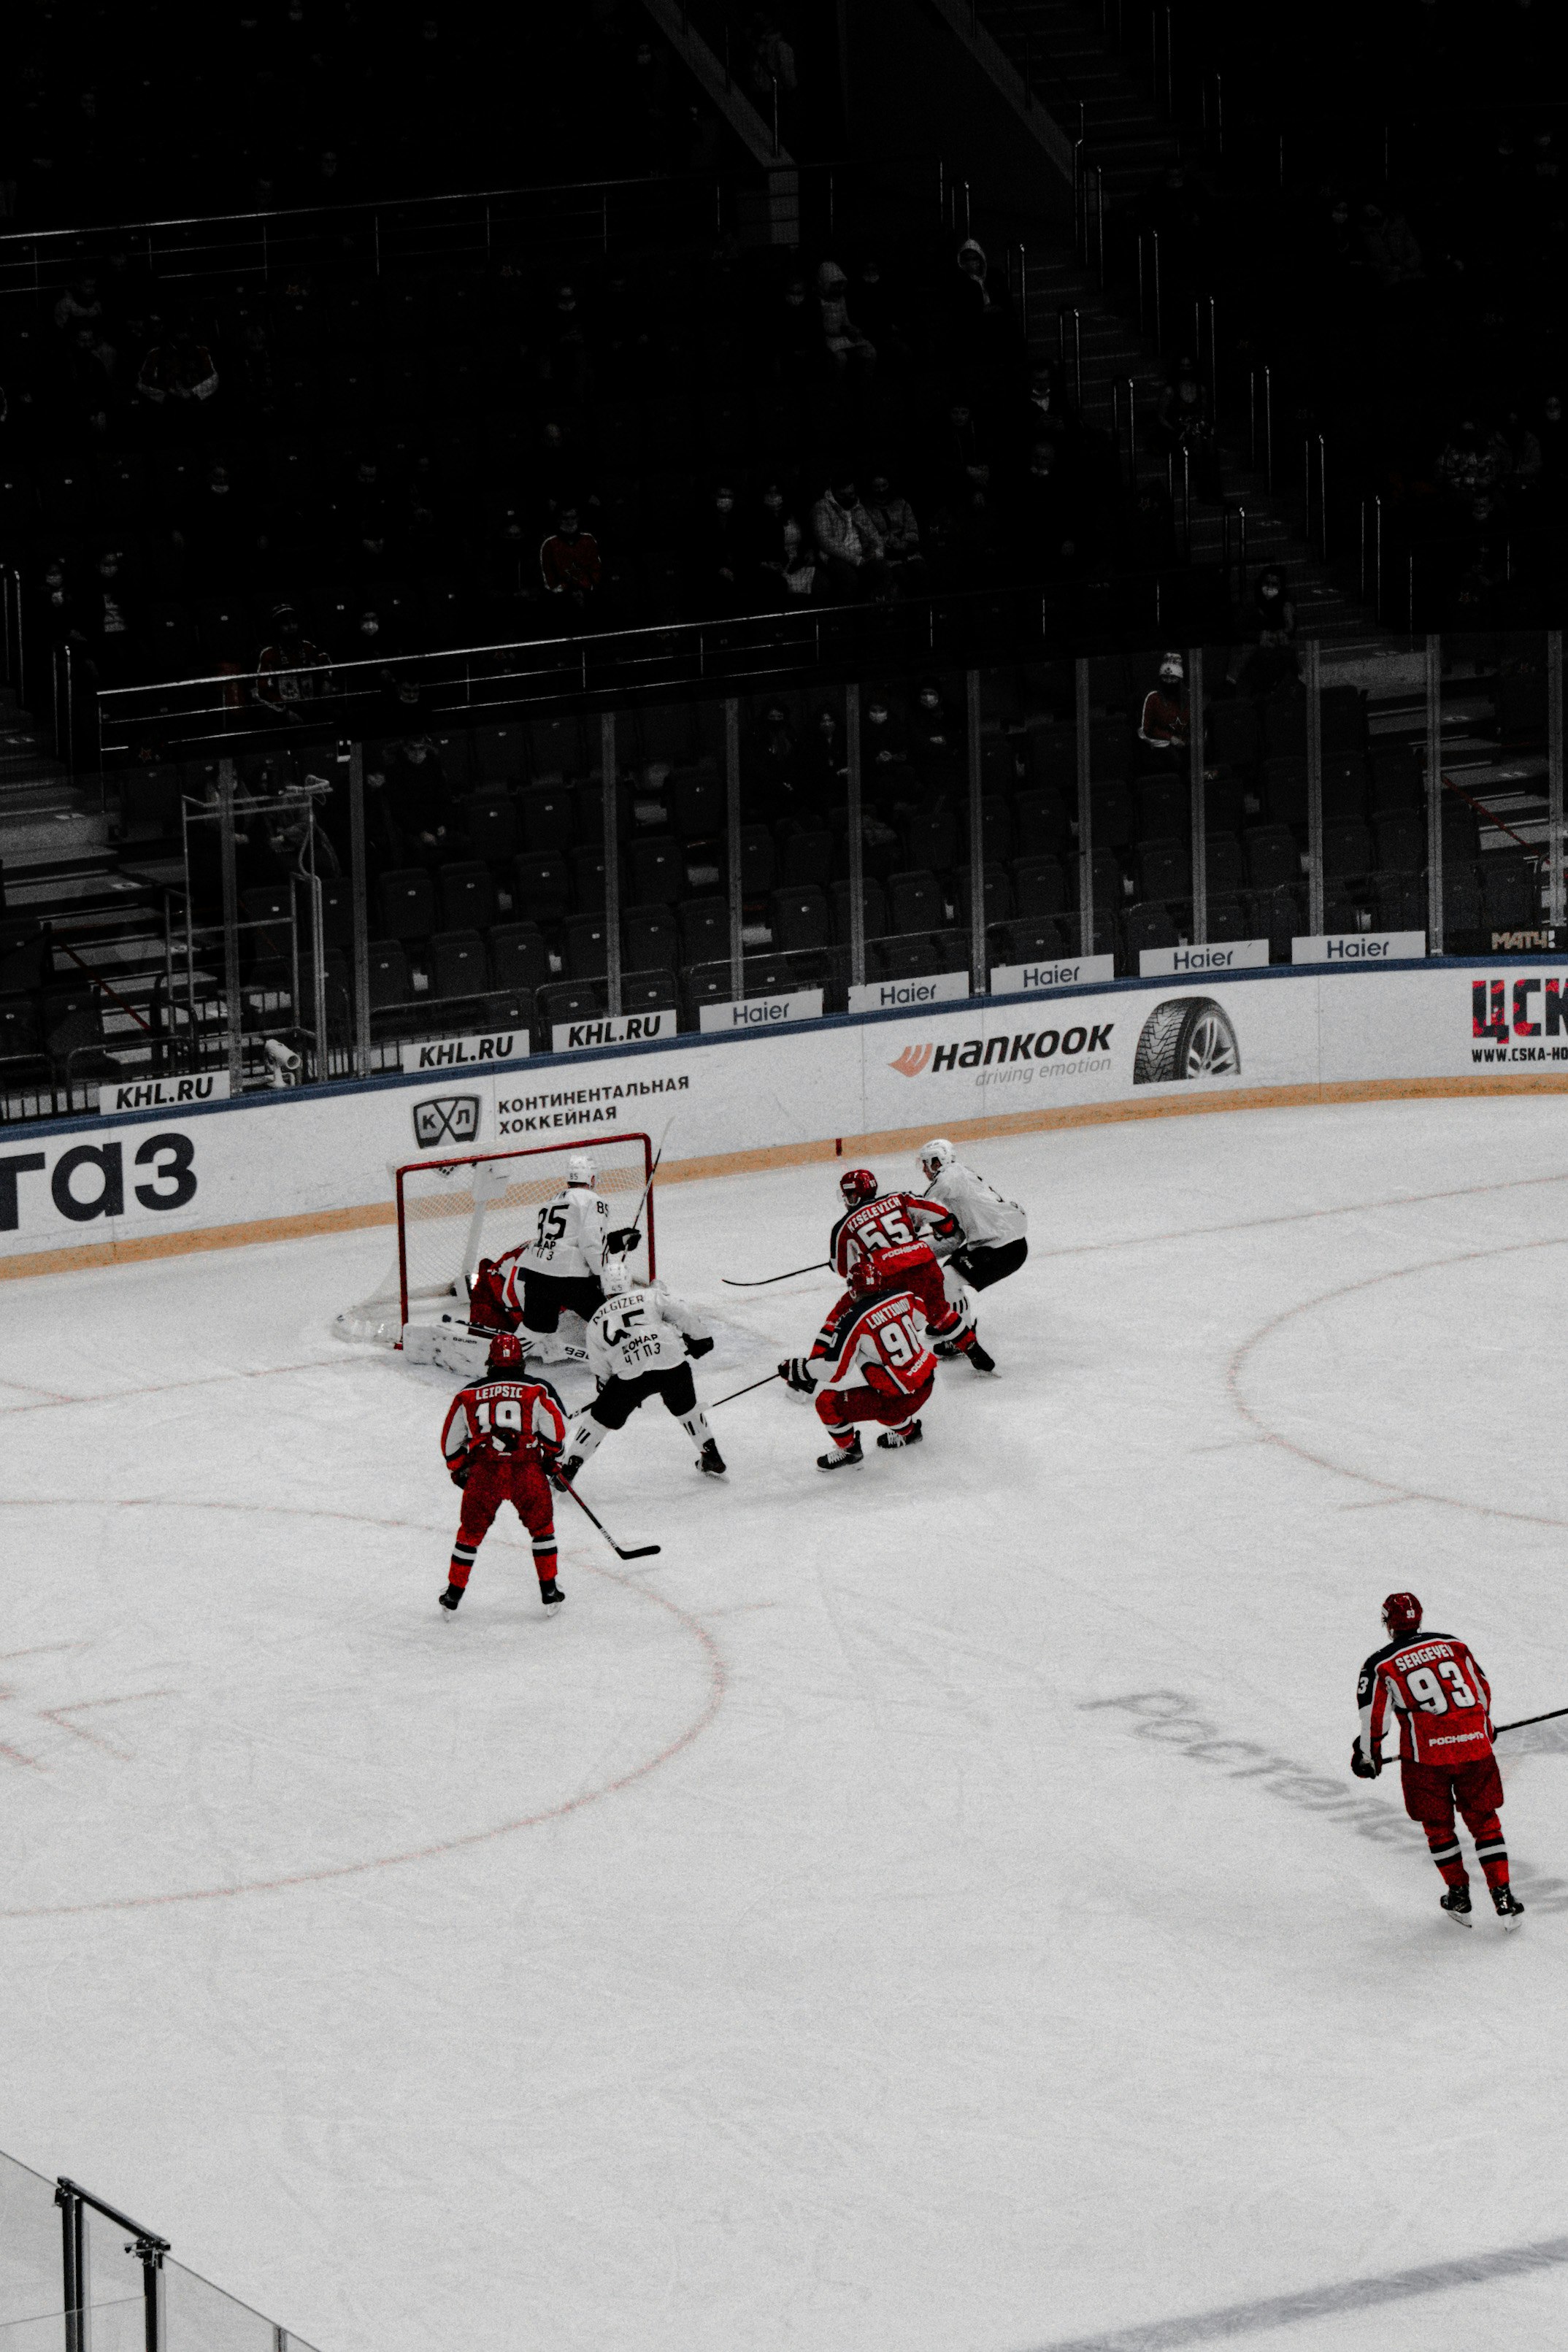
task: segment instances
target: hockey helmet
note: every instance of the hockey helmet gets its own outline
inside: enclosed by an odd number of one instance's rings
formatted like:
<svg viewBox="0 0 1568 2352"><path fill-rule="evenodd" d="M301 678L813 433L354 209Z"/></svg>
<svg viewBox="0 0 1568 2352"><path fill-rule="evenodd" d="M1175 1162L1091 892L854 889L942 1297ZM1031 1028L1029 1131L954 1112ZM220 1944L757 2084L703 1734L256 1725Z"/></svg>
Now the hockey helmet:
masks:
<svg viewBox="0 0 1568 2352"><path fill-rule="evenodd" d="M606 1298L623 1296L632 1286L631 1273L624 1259L612 1256L606 1258L600 1276L600 1286Z"/></svg>
<svg viewBox="0 0 1568 2352"><path fill-rule="evenodd" d="M928 1142L919 1152L919 1162L928 1178L934 1178L941 1171L952 1164L956 1159L955 1149L949 1139L936 1137Z"/></svg>
<svg viewBox="0 0 1568 2352"><path fill-rule="evenodd" d="M523 1343L514 1331L498 1331L491 1335L488 1358L488 1369L493 1372L520 1372L524 1360Z"/></svg>
<svg viewBox="0 0 1568 2352"><path fill-rule="evenodd" d="M839 1180L840 1193L847 1205L852 1208L875 1199L879 1190L878 1181L873 1172L862 1166L844 1171Z"/></svg>
<svg viewBox="0 0 1568 2352"><path fill-rule="evenodd" d="M592 1163L585 1154L574 1153L567 1159L565 1174L567 1185L594 1187L595 1183L595 1172Z"/></svg>
<svg viewBox="0 0 1568 2352"><path fill-rule="evenodd" d="M888 1279L881 1266L881 1253L874 1252L858 1257L849 1270L848 1282L852 1296L861 1300L887 1286Z"/></svg>
<svg viewBox="0 0 1568 2352"><path fill-rule="evenodd" d="M1424 1613L1422 1604L1413 1592L1403 1591L1391 1594L1384 1601L1382 1610L1383 1622L1391 1636L1397 1638L1418 1632Z"/></svg>

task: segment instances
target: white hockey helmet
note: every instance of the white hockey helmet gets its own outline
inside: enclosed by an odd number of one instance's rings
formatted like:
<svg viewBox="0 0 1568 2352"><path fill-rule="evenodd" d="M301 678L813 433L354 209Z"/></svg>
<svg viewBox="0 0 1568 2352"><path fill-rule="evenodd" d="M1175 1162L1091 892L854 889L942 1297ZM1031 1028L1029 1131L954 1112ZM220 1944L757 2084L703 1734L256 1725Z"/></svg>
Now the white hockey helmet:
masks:
<svg viewBox="0 0 1568 2352"><path fill-rule="evenodd" d="M600 1286L606 1298L623 1296L632 1286L632 1275L629 1267L623 1257L610 1257L605 1260L600 1277Z"/></svg>
<svg viewBox="0 0 1568 2352"><path fill-rule="evenodd" d="M933 1178L943 1169L952 1164L956 1159L955 1148L947 1139L938 1138L932 1139L920 1150L919 1163L929 1178Z"/></svg>
<svg viewBox="0 0 1568 2352"><path fill-rule="evenodd" d="M567 1185L594 1187L595 1183L595 1171L586 1154L574 1153L567 1159L565 1173Z"/></svg>

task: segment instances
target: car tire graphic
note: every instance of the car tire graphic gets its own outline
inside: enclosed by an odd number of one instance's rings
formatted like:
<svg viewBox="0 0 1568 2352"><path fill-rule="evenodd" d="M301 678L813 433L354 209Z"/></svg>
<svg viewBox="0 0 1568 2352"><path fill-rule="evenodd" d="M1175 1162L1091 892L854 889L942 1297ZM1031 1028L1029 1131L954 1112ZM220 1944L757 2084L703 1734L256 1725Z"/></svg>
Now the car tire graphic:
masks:
<svg viewBox="0 0 1568 2352"><path fill-rule="evenodd" d="M1180 997L1160 1003L1143 1024L1135 1053L1133 1078L1134 1085L1239 1075L1241 1066L1237 1036L1229 1016L1215 1000L1205 997Z"/></svg>

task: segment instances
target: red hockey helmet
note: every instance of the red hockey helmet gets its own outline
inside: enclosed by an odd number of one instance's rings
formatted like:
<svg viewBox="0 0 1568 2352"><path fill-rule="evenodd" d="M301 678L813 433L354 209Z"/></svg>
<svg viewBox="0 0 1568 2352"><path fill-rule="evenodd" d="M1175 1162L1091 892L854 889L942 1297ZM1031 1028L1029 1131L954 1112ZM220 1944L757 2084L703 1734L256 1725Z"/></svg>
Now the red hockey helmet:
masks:
<svg viewBox="0 0 1568 2352"><path fill-rule="evenodd" d="M488 1359L489 1370L495 1372L521 1370L524 1360L522 1343L514 1331L501 1331L491 1335Z"/></svg>
<svg viewBox="0 0 1568 2352"><path fill-rule="evenodd" d="M847 1205L852 1208L875 1199L878 1193L878 1181L873 1172L861 1167L846 1171L839 1179L840 1193Z"/></svg>
<svg viewBox="0 0 1568 2352"><path fill-rule="evenodd" d="M1384 1625L1391 1636L1396 1638L1414 1633L1419 1630L1424 1613L1422 1604L1413 1592L1402 1591L1389 1595L1383 1604L1382 1613Z"/></svg>
<svg viewBox="0 0 1568 2352"><path fill-rule="evenodd" d="M859 1300L888 1286L880 1263L880 1253L872 1253L858 1258L849 1269L848 1281L851 1295Z"/></svg>

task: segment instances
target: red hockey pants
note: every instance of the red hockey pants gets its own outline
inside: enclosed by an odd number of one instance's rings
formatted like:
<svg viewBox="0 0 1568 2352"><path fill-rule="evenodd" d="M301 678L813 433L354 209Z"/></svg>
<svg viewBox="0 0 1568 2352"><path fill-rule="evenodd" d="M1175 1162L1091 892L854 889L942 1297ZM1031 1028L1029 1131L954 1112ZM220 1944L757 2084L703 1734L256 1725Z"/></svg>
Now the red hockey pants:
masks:
<svg viewBox="0 0 1568 2352"><path fill-rule="evenodd" d="M852 1435L852 1424L868 1421L890 1428L901 1427L921 1411L931 1399L934 1376L929 1376L915 1392L888 1394L869 1386L823 1391L815 1400L816 1412L837 1444L847 1447Z"/></svg>
<svg viewBox="0 0 1568 2352"><path fill-rule="evenodd" d="M1464 1885L1466 1877L1455 1825L1456 1804L1471 1833L1489 1886L1509 1884L1509 1861L1498 1813L1504 1793L1495 1758L1490 1756L1457 1769L1401 1760L1402 1785L1407 1814L1424 1827L1435 1863L1449 1885Z"/></svg>
<svg viewBox="0 0 1568 2352"><path fill-rule="evenodd" d="M534 1563L541 1583L555 1579L557 1565L552 1488L538 1463L485 1453L474 1463L464 1488L459 1528L452 1556L448 1580L461 1591L467 1586L479 1549L503 1503L510 1501L531 1536Z"/></svg>

